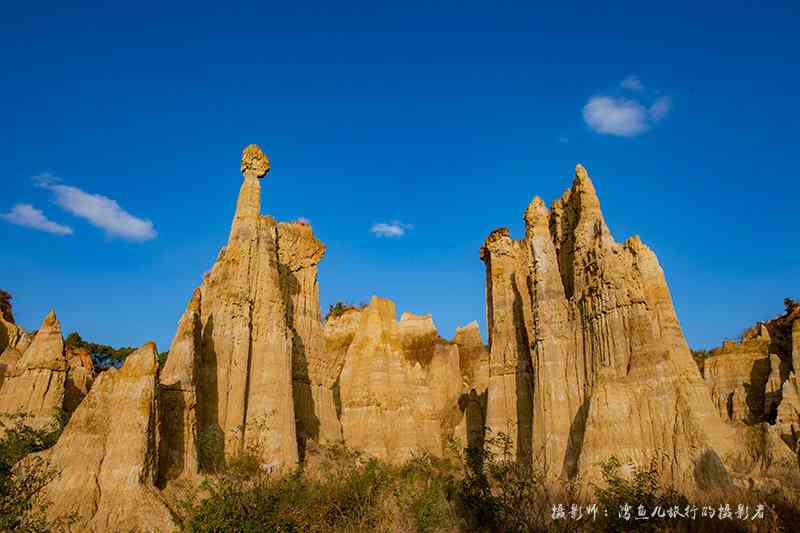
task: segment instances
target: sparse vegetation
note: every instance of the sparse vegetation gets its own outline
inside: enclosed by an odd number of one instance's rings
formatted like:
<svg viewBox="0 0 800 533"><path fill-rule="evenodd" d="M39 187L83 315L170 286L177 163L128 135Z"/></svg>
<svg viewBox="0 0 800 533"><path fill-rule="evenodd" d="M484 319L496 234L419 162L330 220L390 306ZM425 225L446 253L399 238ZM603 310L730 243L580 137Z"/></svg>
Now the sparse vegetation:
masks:
<svg viewBox="0 0 800 533"><path fill-rule="evenodd" d="M14 323L14 317L13 317L11 300L13 299L12 295L6 291L0 288L0 314L5 320L9 322Z"/></svg>
<svg viewBox="0 0 800 533"><path fill-rule="evenodd" d="M329 305L329 309L324 318L326 320L339 317L349 310L365 308L366 304L363 303L359 304L351 304L339 301L334 304Z"/></svg>
<svg viewBox="0 0 800 533"><path fill-rule="evenodd" d="M26 425L27 415L19 414L9 417L5 421L5 434L0 441L0 531L44 532L59 528L62 521L56 523L48 523L45 518L48 503L41 493L43 488L59 474L44 460L39 457L27 457L32 453L44 450L54 445L62 431L67 419L61 414L50 427L43 430L36 430Z"/></svg>
<svg viewBox="0 0 800 533"><path fill-rule="evenodd" d="M711 350L702 349L696 350L692 349L691 352L693 358L702 376L704 369L705 361L711 354Z"/></svg>
<svg viewBox="0 0 800 533"><path fill-rule="evenodd" d="M425 455L414 457L399 467L368 457L341 444L322 447L310 446L305 467L282 477L264 471L255 455L245 454L229 462L207 478L204 485L205 497L201 501L182 504L186 513L184 526L187 531L269 531L350 532L373 531L415 532L502 532L755 531L790 531L796 518L795 506L775 496L749 493L741 503L749 505L751 515L759 504L765 504L765 515L762 521L724 520L703 516L703 506L718 507L721 502L692 502L677 489L660 481L655 462L626 474L619 460L612 456L601 468L603 482L594 486L573 482L554 483L537 465L515 459L510 439L501 433L487 439L487 447L461 450L452 442L450 460ZM693 519L681 518L688 513L696 513ZM641 519L644 509L648 519Z"/></svg>

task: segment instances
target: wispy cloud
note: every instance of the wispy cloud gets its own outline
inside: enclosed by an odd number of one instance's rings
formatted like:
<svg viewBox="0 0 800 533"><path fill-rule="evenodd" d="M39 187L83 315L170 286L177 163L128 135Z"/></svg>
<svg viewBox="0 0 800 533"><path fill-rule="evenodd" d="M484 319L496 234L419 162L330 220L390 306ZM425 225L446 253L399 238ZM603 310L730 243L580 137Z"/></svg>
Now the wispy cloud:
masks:
<svg viewBox="0 0 800 533"><path fill-rule="evenodd" d="M0 215L5 220L10 223L39 230L56 235L71 235L74 233L72 228L55 222L48 219L41 210L37 209L30 204L18 204L13 207L11 211Z"/></svg>
<svg viewBox="0 0 800 533"><path fill-rule="evenodd" d="M413 229L413 225L403 223L397 220L386 223L376 223L371 227L370 231L378 237L398 238L403 236L407 231Z"/></svg>
<svg viewBox="0 0 800 533"><path fill-rule="evenodd" d="M638 76L634 75L630 75L623 80L620 84L621 88L634 92L639 92L644 90L644 86Z"/></svg>
<svg viewBox="0 0 800 533"><path fill-rule="evenodd" d="M117 237L132 241L145 241L154 239L157 235L153 224L150 220L138 218L123 209L115 200L102 195L88 193L78 188L61 183L59 179L49 175L34 176L34 180L41 187L52 192L54 196L54 202L69 213L86 220L93 225L105 231L107 237Z"/></svg>
<svg viewBox="0 0 800 533"><path fill-rule="evenodd" d="M590 98L582 111L583 118L587 125L596 132L603 134L624 137L634 137L648 131L667 116L671 109L671 99L667 96L659 96L653 100L653 91L647 90L637 76L630 76L619 84L627 90L639 93L636 98L596 95Z"/></svg>
<svg viewBox="0 0 800 533"><path fill-rule="evenodd" d="M651 118L654 122L658 122L666 116L669 112L671 108L671 99L666 96L662 96L657 98L654 103L650 106L649 111Z"/></svg>

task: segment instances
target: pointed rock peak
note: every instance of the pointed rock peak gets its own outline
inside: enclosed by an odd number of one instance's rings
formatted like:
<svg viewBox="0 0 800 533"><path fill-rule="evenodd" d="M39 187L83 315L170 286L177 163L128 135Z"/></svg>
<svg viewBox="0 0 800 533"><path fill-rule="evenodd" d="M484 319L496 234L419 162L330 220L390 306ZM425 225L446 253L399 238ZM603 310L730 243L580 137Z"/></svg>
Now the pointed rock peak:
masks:
<svg viewBox="0 0 800 533"><path fill-rule="evenodd" d="M157 351L155 343L150 340L128 356L119 372L123 375L137 377L149 375L155 375L158 368Z"/></svg>
<svg viewBox="0 0 800 533"><path fill-rule="evenodd" d="M579 193L590 195L596 197L596 191L587 171L581 164L577 164L575 171L575 178L573 182L573 190Z"/></svg>
<svg viewBox="0 0 800 533"><path fill-rule="evenodd" d="M44 319L38 331L31 342L30 346L24 351L23 356L18 365L21 369L46 369L59 371L66 370L67 362L64 350L64 344L61 332L61 325L52 309Z"/></svg>
<svg viewBox="0 0 800 533"><path fill-rule="evenodd" d="M587 171L585 167L579 163L576 166L575 171L575 175L576 179L583 181L584 180L588 180L589 176Z"/></svg>
<svg viewBox="0 0 800 533"><path fill-rule="evenodd" d="M250 144L243 151L241 161L241 172L246 177L261 178L267 174L271 168L269 160L258 145Z"/></svg>
<svg viewBox="0 0 800 533"><path fill-rule="evenodd" d="M61 331L61 326L54 310L55 309L51 309L46 316L43 321L39 330L40 331Z"/></svg>
<svg viewBox="0 0 800 533"><path fill-rule="evenodd" d="M535 196L526 209L524 215L524 220L527 227L532 227L541 224L548 225L548 220L549 212L545 203L541 197Z"/></svg>

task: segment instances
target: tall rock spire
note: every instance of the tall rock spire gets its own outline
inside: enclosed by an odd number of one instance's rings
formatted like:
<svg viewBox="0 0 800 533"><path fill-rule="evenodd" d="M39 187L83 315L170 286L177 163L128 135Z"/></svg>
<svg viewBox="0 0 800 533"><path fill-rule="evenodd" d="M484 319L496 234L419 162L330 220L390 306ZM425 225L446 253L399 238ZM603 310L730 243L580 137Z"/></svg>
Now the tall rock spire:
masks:
<svg viewBox="0 0 800 533"><path fill-rule="evenodd" d="M720 464L716 453L730 452L726 438L730 435L713 410L710 395L693 363L675 314L664 277L654 254L635 237L623 245L615 243L604 219L594 184L583 166L577 165L571 188L553 203L549 214L541 198L535 198L525 211L525 239L518 241L509 238L507 230L492 232L481 251L487 270L487 312L489 319L491 359L487 425L495 431L509 429L519 457L530 457L554 476L597 476L599 463L615 453L622 461L643 465L664 450L671 450L670 460L660 465L676 482L691 481L694 472L714 470L707 466ZM714 476L723 483L727 477L723 469Z"/></svg>
<svg viewBox="0 0 800 533"><path fill-rule="evenodd" d="M200 368L194 369L197 406L195 414L198 440L204 444L197 455L201 466L211 466L222 459L247 451L259 454L266 467L293 467L298 458L292 385L292 345L280 273L277 242L277 224L273 218L260 215L260 179L270 168L269 160L255 144L244 148L241 161L243 179L228 243L199 288L199 298L193 298L181 322L176 342L185 336L185 343L180 344L178 368L167 365L168 387L177 387L172 392L186 400L191 396L191 360ZM179 413L174 409L167 409L163 416L177 424L175 417L190 425L192 414L185 411L192 406L184 404ZM190 464L194 452L185 450L174 454ZM196 312L199 299L199 324L193 326L192 317ZM200 328L200 341L195 341L190 329ZM186 439L178 439L186 446L192 446Z"/></svg>
<svg viewBox="0 0 800 533"><path fill-rule="evenodd" d="M271 167L269 159L256 144L250 144L243 150L240 167L244 179L241 187L231 228L230 241L242 239L251 239L254 235L261 209L261 186L259 180L267 174Z"/></svg>

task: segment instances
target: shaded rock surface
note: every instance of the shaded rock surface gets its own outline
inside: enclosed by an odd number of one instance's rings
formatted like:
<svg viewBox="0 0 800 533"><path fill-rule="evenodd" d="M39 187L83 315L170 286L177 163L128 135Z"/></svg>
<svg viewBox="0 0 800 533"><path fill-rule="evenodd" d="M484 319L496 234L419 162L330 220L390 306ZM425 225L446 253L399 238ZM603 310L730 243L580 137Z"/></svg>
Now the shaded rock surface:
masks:
<svg viewBox="0 0 800 533"><path fill-rule="evenodd" d="M200 460L198 456L197 413L198 374L202 347L201 298L201 291L196 288L186 310L181 318L164 367L160 374L160 390L159 413L161 424L161 438L159 442L159 484L163 484L170 480L183 477L192 478L198 474Z"/></svg>
<svg viewBox="0 0 800 533"><path fill-rule="evenodd" d="M324 256L325 246L315 238L310 225L303 222L278 223L278 257L281 276L280 281L286 306L286 319L292 346L292 386L297 426L297 434L301 455L308 439L318 442L336 442L341 440L341 428L336 411L333 388L341 368L325 351L319 299L319 287L317 277L317 266Z"/></svg>
<svg viewBox="0 0 800 533"><path fill-rule="evenodd" d="M782 441L792 450L796 452L798 448L798 428L800 424L800 401L795 370L797 362L797 345L800 341L800 305L787 299L785 313L775 319L757 323L743 333L738 341L726 341L719 347L712 350L705 362L704 377L710 388L714 402L723 419L752 426L764 423L769 427L770 437Z"/></svg>
<svg viewBox="0 0 800 533"><path fill-rule="evenodd" d="M87 349L82 347L68 347L65 354L68 362L68 368L65 385L65 391L63 404L63 408L66 414L71 415L75 410L79 404L88 393L93 383L95 376L95 369L91 355Z"/></svg>

